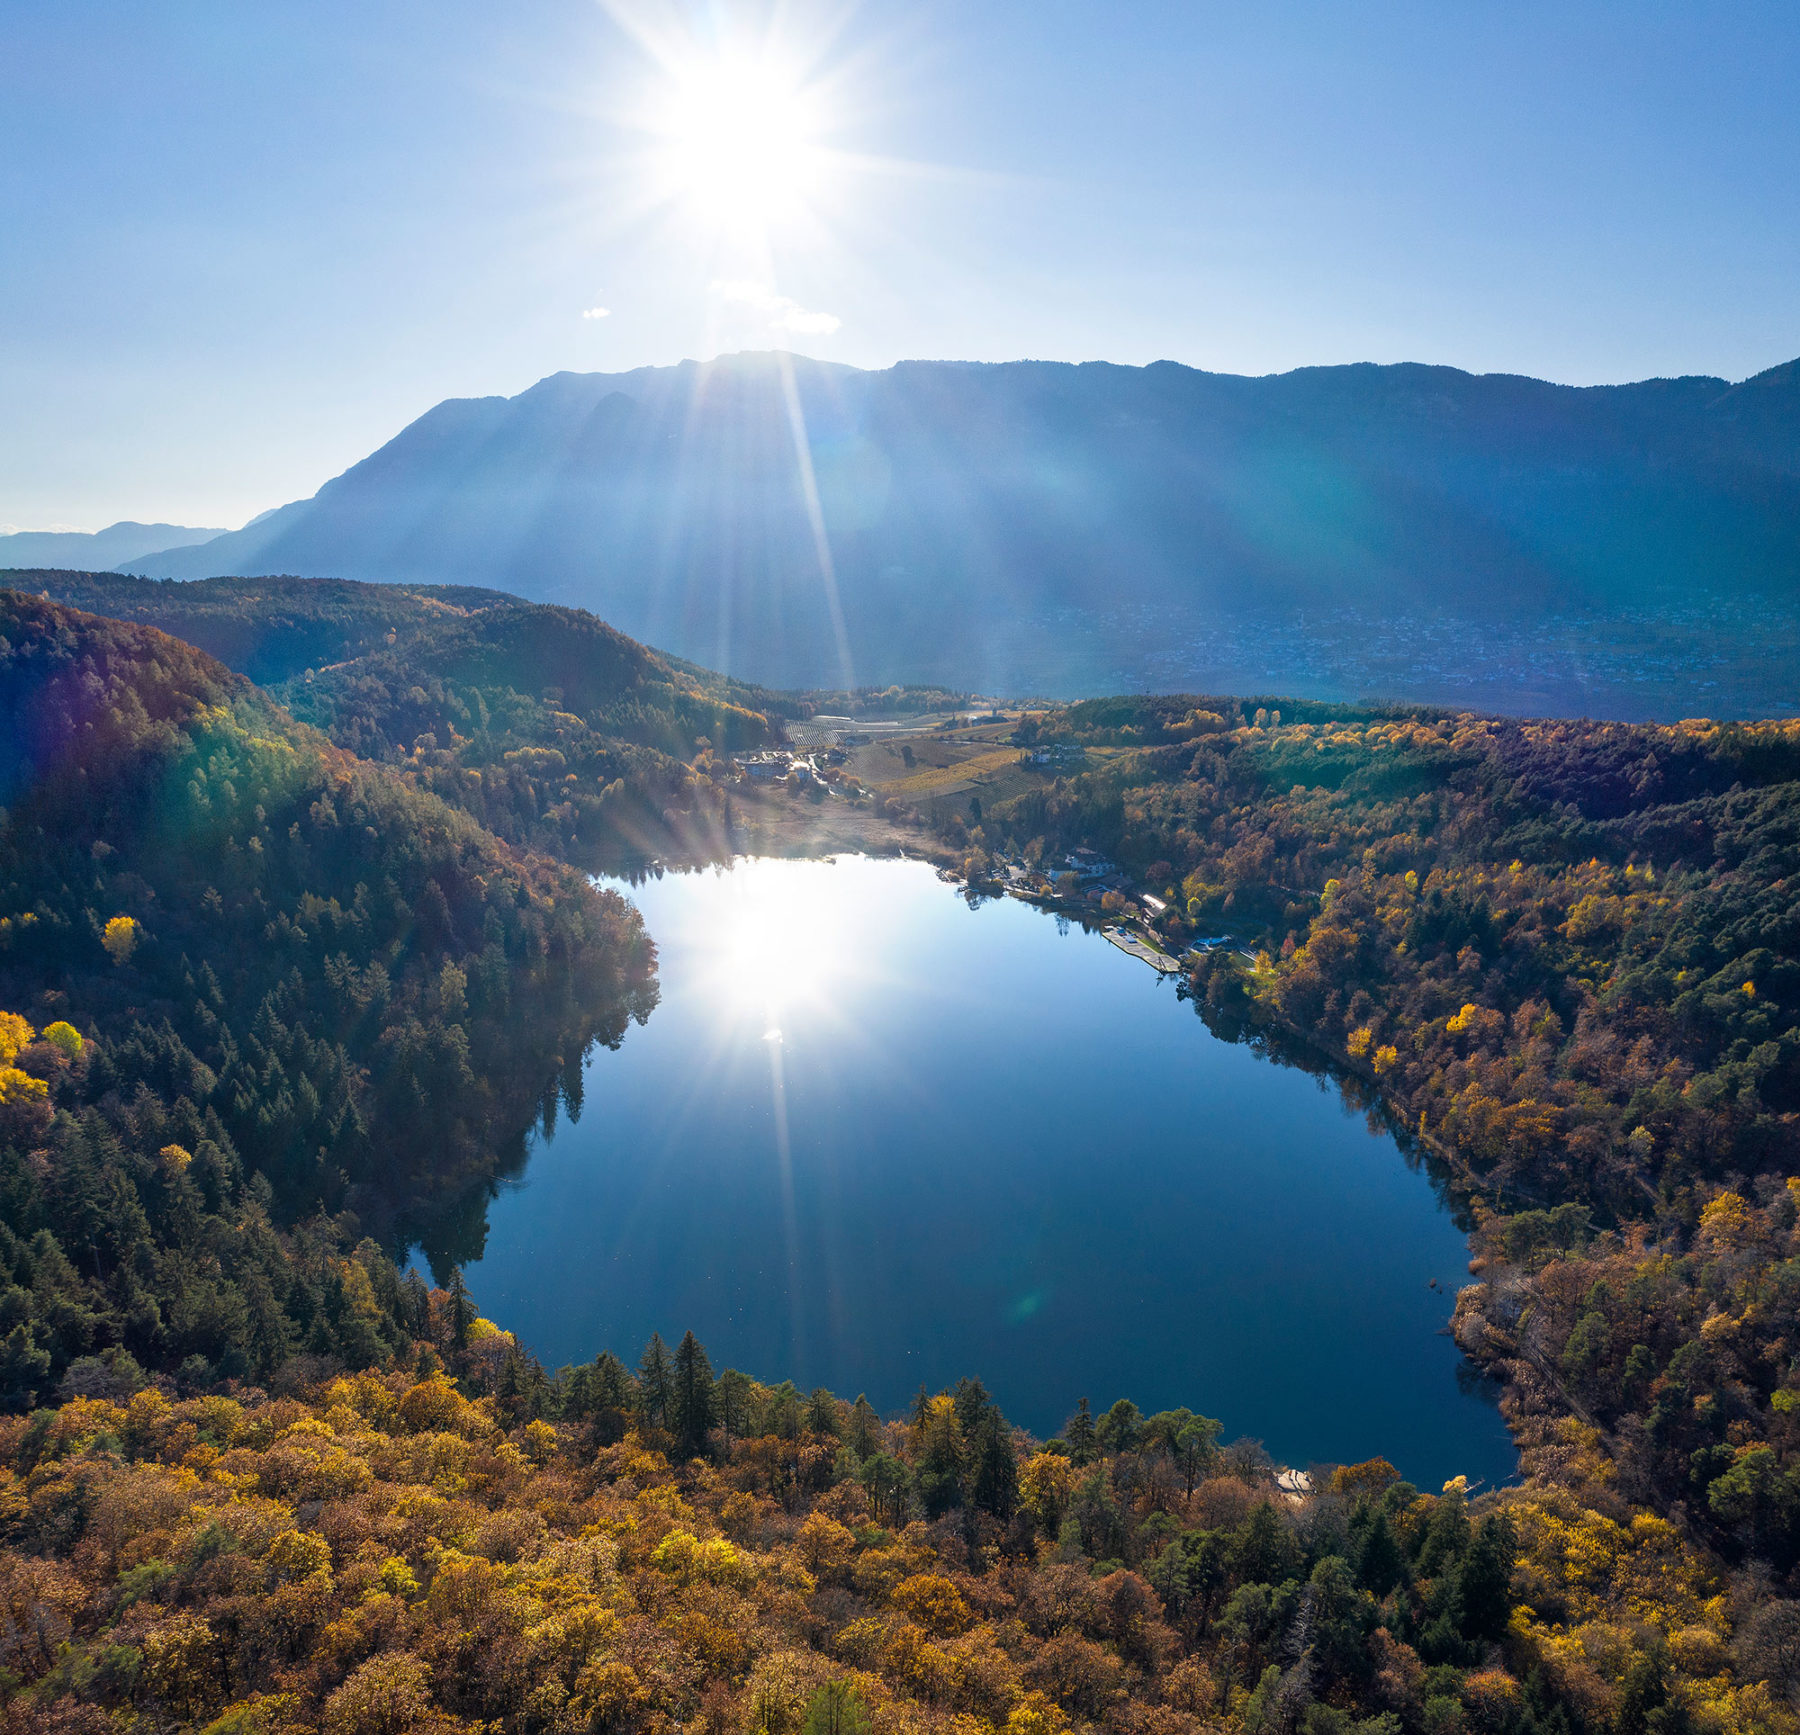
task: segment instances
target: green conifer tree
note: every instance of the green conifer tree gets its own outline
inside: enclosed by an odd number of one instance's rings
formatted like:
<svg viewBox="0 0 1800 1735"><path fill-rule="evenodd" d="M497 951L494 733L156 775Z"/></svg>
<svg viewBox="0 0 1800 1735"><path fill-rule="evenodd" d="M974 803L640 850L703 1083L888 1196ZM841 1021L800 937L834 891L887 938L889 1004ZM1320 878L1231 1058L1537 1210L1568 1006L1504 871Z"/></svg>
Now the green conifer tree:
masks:
<svg viewBox="0 0 1800 1735"><path fill-rule="evenodd" d="M841 1427L838 1404L833 1394L825 1387L817 1387L809 1394L804 1413L804 1425L806 1429L822 1437L838 1438Z"/></svg>
<svg viewBox="0 0 1800 1735"><path fill-rule="evenodd" d="M1064 1436L1069 1446L1071 1460L1078 1465L1085 1465L1092 1462L1097 1453L1096 1429L1088 1399L1084 1396L1078 1400L1076 1411L1064 1427Z"/></svg>
<svg viewBox="0 0 1800 1735"><path fill-rule="evenodd" d="M998 1407L989 1404L977 1425L971 1495L974 1506L1004 1521L1011 1518L1018 1505L1017 1460L1010 1431Z"/></svg>
<svg viewBox="0 0 1800 1735"><path fill-rule="evenodd" d="M459 1350L467 1348L469 1328L478 1315L468 1292L460 1266L453 1267L446 1290L449 1299L452 1347Z"/></svg>
<svg viewBox="0 0 1800 1735"><path fill-rule="evenodd" d="M867 1459L880 1449L879 1419L876 1411L865 1395L859 1394L851 1411L847 1443L859 1458Z"/></svg>
<svg viewBox="0 0 1800 1735"><path fill-rule="evenodd" d="M636 1404L636 1393L633 1378L623 1362L609 1350L598 1355L593 1365L592 1404L593 1423L602 1444L616 1443L625 1434L629 1416Z"/></svg>
<svg viewBox="0 0 1800 1735"><path fill-rule="evenodd" d="M746 1433L752 1422L752 1404L754 1383L749 1376L736 1369L728 1368L718 1377L717 1386L719 1421L728 1443Z"/></svg>
<svg viewBox="0 0 1800 1735"><path fill-rule="evenodd" d="M675 1353L673 1383L670 1408L671 1426L676 1436L678 1451L683 1459L690 1459L705 1452L708 1434L718 1421L718 1407L713 1373L706 1353L690 1329L684 1335Z"/></svg>
<svg viewBox="0 0 1800 1735"><path fill-rule="evenodd" d="M654 1331L639 1363L637 1398L639 1413L646 1425L655 1428L668 1427L671 1417L674 1373L667 1347L659 1334Z"/></svg>

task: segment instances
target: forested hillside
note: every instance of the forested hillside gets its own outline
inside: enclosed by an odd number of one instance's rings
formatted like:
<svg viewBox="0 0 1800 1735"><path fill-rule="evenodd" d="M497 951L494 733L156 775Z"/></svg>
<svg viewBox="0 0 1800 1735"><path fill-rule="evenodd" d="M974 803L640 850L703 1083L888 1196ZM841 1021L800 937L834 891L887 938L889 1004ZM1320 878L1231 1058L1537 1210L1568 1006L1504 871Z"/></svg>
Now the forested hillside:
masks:
<svg viewBox="0 0 1800 1735"><path fill-rule="evenodd" d="M497 590L422 584L398 586L290 578L231 579L174 585L104 571L14 569L3 573L9 587L93 613L154 626L196 647L259 684L272 687L314 669L351 661L392 643L408 641L441 619L518 601Z"/></svg>
<svg viewBox="0 0 1800 1735"><path fill-rule="evenodd" d="M1454 1320L1469 1353L1504 1372L1527 1479L1515 1490L1413 1489L1383 1459L1294 1478L1203 1415L1072 1404L1059 1439L1012 1429L973 1377L885 1422L866 1404L714 1370L693 1338L552 1373L475 1307L457 1270L435 1291L390 1257L407 1214L507 1165L534 1118L581 1111L580 1054L654 1003L653 951L630 910L568 869L509 847L470 816L494 753L524 757L533 837L548 836L542 793L598 777L580 753L727 712L728 697L574 615L374 596L414 624L286 686L348 746L337 746L204 654L153 629L0 592L0 1408L0 1723L6 1730L676 1735L1795 1735L1800 1710L1800 1177L1791 1178L1800 1040L1791 883L1800 884L1800 727L1633 729L1187 698L1094 702L1030 721L1027 734L1116 752L946 829L977 882L1002 844L1045 864L1086 843L1172 897L1166 937L1233 936L1195 961L1187 989L1201 1013L1291 1059L1337 1069L1347 1094L1449 1162L1477 1223L1477 1275Z"/></svg>
<svg viewBox="0 0 1800 1735"><path fill-rule="evenodd" d="M160 633L0 592L0 1145L5 1168L6 1393L14 1402L50 1391L78 1356L119 1348L158 1368L198 1355L208 1366L268 1369L307 1336L308 1319L275 1320L301 1275L361 1221L374 1230L504 1164L547 1103L568 1091L590 1040L613 1040L654 1002L653 952L633 910L564 867L516 853L404 777L345 755L208 657ZM288 1259L272 1225L302 1225Z"/></svg>
<svg viewBox="0 0 1800 1735"><path fill-rule="evenodd" d="M1603 1487L1586 1501L1543 1487L1472 1499L1461 1483L1422 1493L1377 1458L1285 1491L1254 1442L1219 1447L1219 1423L1184 1410L1145 1416L1123 1399L1097 1418L1083 1399L1060 1438L1039 1444L1012 1431L977 1381L918 1399L908 1420L883 1423L867 1404L714 1372L691 1334L672 1351L653 1339L634 1374L611 1354L549 1380L463 1294L390 1284L362 1290L367 1343L335 1379L180 1400L116 1377L54 1410L0 1424L0 1507L13 1547L1 1560L8 1727L85 1734L126 1727L380 1735L403 1731L641 1731L648 1735L1056 1735L1095 1728L1130 1735L1788 1735L1799 1668L1787 1611ZM394 1338L404 1342L393 1360L354 1372Z"/></svg>
<svg viewBox="0 0 1800 1735"><path fill-rule="evenodd" d="M1523 724L1413 711L1376 712L1190 698L1094 702L1044 719L1046 735L1134 748L1106 765L988 810L969 844L974 861L1001 841L1044 857L1080 842L1106 850L1172 898L1168 935L1236 935L1194 963L1190 990L1209 1015L1304 1038L1409 1133L1446 1159L1474 1202L1481 1281L1458 1303L1457 1336L1471 1352L1502 1368L1530 1466L1554 1475L1567 1459L1555 1418L1584 1416L1601 1451L1580 1474L1678 1514L1730 1557L1788 1576L1800 1563L1800 1157L1800 726Z"/></svg>
<svg viewBox="0 0 1800 1735"><path fill-rule="evenodd" d="M40 572L10 575L22 587L95 612L147 622L199 646L271 690L292 712L359 757L403 767L415 781L510 842L595 865L657 853L706 859L729 853L723 796L704 772L710 756L762 745L780 736L783 717L804 713L804 704L662 657L583 611L535 605L492 591L286 579L224 579L178 586L107 574Z"/></svg>

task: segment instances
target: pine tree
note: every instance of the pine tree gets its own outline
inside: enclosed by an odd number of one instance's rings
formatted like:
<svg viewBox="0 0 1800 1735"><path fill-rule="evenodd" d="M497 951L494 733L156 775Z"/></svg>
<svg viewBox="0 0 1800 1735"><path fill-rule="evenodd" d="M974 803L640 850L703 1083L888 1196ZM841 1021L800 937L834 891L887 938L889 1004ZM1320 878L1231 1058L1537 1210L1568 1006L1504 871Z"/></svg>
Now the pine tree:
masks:
<svg viewBox="0 0 1800 1735"><path fill-rule="evenodd" d="M865 1459L859 1473L859 1479L868 1495L872 1513L877 1523L904 1523L912 1481L910 1470L903 1461L878 1450Z"/></svg>
<svg viewBox="0 0 1800 1735"><path fill-rule="evenodd" d="M936 1517L962 1503L964 1475L967 1463L966 1444L961 1435L952 1399L943 1396L931 1402L924 1422L914 1438L916 1484L929 1516Z"/></svg>
<svg viewBox="0 0 1800 1735"><path fill-rule="evenodd" d="M1137 1405L1130 1400L1122 1398L1116 1402L1096 1426L1096 1433L1099 1444L1108 1452L1115 1454L1136 1450L1141 1440L1141 1414Z"/></svg>
<svg viewBox="0 0 1800 1735"><path fill-rule="evenodd" d="M1012 1517L1018 1502L1017 1459L1009 1429L997 1406L989 1405L979 1421L974 1450L975 1458L971 1492L974 1506L1004 1521Z"/></svg>
<svg viewBox="0 0 1800 1735"><path fill-rule="evenodd" d="M400 1286L400 1309L402 1321L409 1335L415 1339L427 1337L429 1330L429 1289L417 1270L409 1270Z"/></svg>
<svg viewBox="0 0 1800 1735"><path fill-rule="evenodd" d="M1361 1585L1378 1599L1386 1596L1404 1577L1404 1558L1385 1513L1377 1507L1356 1555L1357 1576Z"/></svg>
<svg viewBox="0 0 1800 1735"><path fill-rule="evenodd" d="M784 1381L769 1392L764 1415L764 1431L784 1439L798 1439L801 1423L801 1405L798 1391L791 1381Z"/></svg>
<svg viewBox="0 0 1800 1735"><path fill-rule="evenodd" d="M467 1290L460 1266L453 1267L447 1289L449 1301L452 1344L458 1350L467 1348L469 1327L478 1315Z"/></svg>
<svg viewBox="0 0 1800 1735"><path fill-rule="evenodd" d="M880 1449L879 1421L877 1413L865 1395L859 1395L851 1411L848 1444L859 1458L867 1459Z"/></svg>
<svg viewBox="0 0 1800 1735"><path fill-rule="evenodd" d="M720 1423L728 1443L747 1432L751 1422L750 1408L753 1395L753 1380L739 1370L728 1368L719 1376L716 1387Z"/></svg>
<svg viewBox="0 0 1800 1735"><path fill-rule="evenodd" d="M954 1401L958 1425L965 1441L975 1441L986 1413L994 1406L982 1382L977 1378L966 1376L959 1380L954 1392Z"/></svg>
<svg viewBox="0 0 1800 1735"><path fill-rule="evenodd" d="M1088 1399L1083 1397L1078 1400L1076 1411L1065 1426L1064 1436L1068 1443L1072 1461L1078 1465L1087 1465L1096 1455L1096 1429Z"/></svg>
<svg viewBox="0 0 1800 1735"><path fill-rule="evenodd" d="M573 1422L589 1421L595 1410L595 1376L593 1367L587 1363L563 1371L557 1379L559 1414L562 1419Z"/></svg>
<svg viewBox="0 0 1800 1735"><path fill-rule="evenodd" d="M640 1361L638 1380L638 1409L645 1424L652 1427L667 1427L671 1414L673 1387L673 1371L667 1348L659 1333L653 1333Z"/></svg>
<svg viewBox="0 0 1800 1735"><path fill-rule="evenodd" d="M634 1384L630 1372L618 1357L606 1350L593 1363L592 1402L595 1427L602 1444L615 1444L625 1434L628 1415L635 1403Z"/></svg>
<svg viewBox="0 0 1800 1735"><path fill-rule="evenodd" d="M808 1701L800 1735L868 1735L873 1726L868 1709L849 1681L833 1680L820 1687Z"/></svg>
<svg viewBox="0 0 1800 1735"><path fill-rule="evenodd" d="M806 1429L822 1437L838 1438L841 1424L837 1400L827 1388L814 1388L808 1398L804 1414L804 1425Z"/></svg>
<svg viewBox="0 0 1800 1735"><path fill-rule="evenodd" d="M700 1455L705 1449L708 1434L719 1418L714 1377L704 1350L690 1329L684 1335L675 1353L673 1386L671 1398L671 1422L681 1458L688 1459Z"/></svg>
<svg viewBox="0 0 1800 1735"><path fill-rule="evenodd" d="M630 1407L633 1401L632 1376L621 1360L610 1351L603 1351L592 1364L594 1377L595 1401L600 1408L610 1408L622 1411Z"/></svg>
<svg viewBox="0 0 1800 1735"><path fill-rule="evenodd" d="M508 1426L515 1426L522 1419L525 1385L523 1359L516 1347L507 1352L496 1391L496 1406Z"/></svg>
<svg viewBox="0 0 1800 1735"><path fill-rule="evenodd" d="M1194 1417L1181 1426L1173 1441L1173 1456L1177 1468L1183 1476L1186 1492L1191 1496L1195 1483L1210 1467L1217 1455L1216 1441L1223 1428L1218 1420L1205 1417Z"/></svg>
<svg viewBox="0 0 1800 1735"><path fill-rule="evenodd" d="M1457 1625L1465 1638L1479 1642L1497 1642L1506 1632L1510 1609L1510 1586L1517 1544L1510 1524L1501 1516L1484 1517L1456 1571L1453 1604Z"/></svg>

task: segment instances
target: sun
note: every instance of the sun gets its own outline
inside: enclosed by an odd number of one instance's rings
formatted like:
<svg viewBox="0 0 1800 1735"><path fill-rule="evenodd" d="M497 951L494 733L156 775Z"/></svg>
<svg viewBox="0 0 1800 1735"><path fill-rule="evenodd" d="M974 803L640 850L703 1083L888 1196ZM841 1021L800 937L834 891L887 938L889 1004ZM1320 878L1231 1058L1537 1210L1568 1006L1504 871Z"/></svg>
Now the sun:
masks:
<svg viewBox="0 0 1800 1735"><path fill-rule="evenodd" d="M690 64L675 73L659 131L666 141L666 170L677 194L716 221L755 226L797 211L818 191L826 163L821 105L796 68L764 56L732 55Z"/></svg>

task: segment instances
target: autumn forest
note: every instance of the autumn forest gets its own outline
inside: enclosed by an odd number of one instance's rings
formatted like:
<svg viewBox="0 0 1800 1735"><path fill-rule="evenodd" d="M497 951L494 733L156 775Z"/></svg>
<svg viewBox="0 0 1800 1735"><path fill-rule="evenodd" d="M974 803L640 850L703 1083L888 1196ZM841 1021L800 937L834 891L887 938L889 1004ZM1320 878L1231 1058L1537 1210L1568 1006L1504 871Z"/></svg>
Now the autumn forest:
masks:
<svg viewBox="0 0 1800 1735"><path fill-rule="evenodd" d="M433 1284L403 1261L423 1216L518 1161L534 1126L583 1111L581 1057L655 1014L657 949L632 906L586 873L619 860L725 860L756 801L730 764L869 696L772 694L657 655L581 614L465 591L238 580L174 587L86 574L57 602L28 574L0 602L0 1720L19 1730L668 1735L1788 1735L1800 1717L1800 729L1790 723L1627 725L1200 696L1098 700L1018 711L1007 746L1060 752L985 803L833 797L879 848L899 836L980 893L1023 862L1082 914L1061 863L1091 849L1148 893L1193 1018L1320 1076L1442 1171L1473 1225L1469 1283L1443 1312L1469 1362L1499 1379L1522 1470L1514 1486L1416 1488L1384 1457L1289 1475L1205 1405L1145 1413L1128 1394L1071 1392L1060 1431L1037 1438L1002 1415L979 1370L886 1416L857 1394L797 1390L780 1368L717 1368L691 1332L546 1369L452 1266Z"/></svg>

